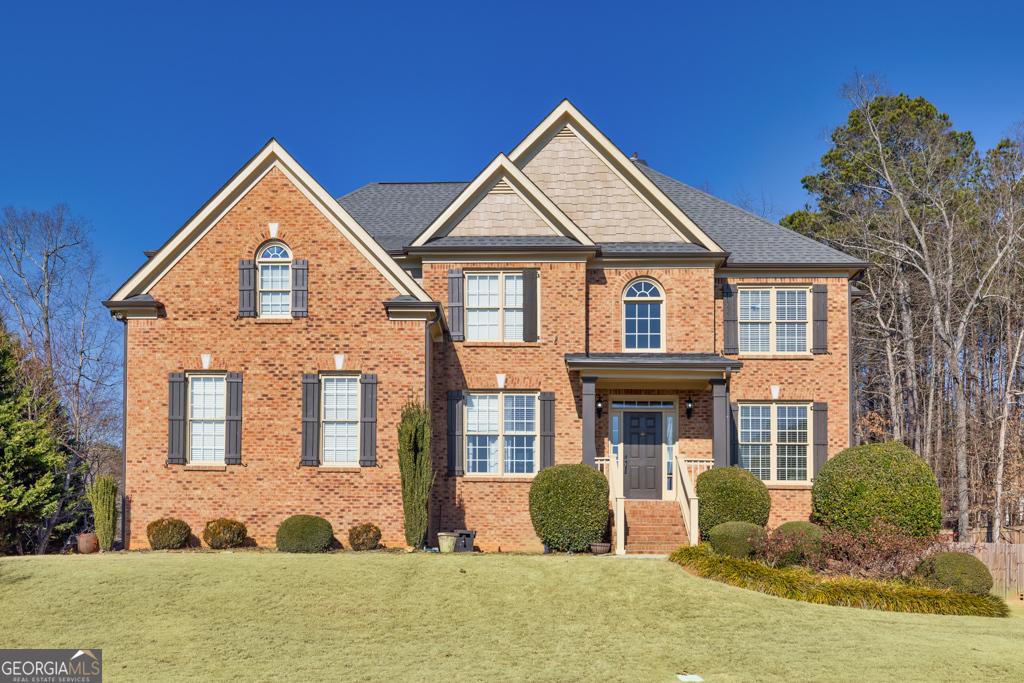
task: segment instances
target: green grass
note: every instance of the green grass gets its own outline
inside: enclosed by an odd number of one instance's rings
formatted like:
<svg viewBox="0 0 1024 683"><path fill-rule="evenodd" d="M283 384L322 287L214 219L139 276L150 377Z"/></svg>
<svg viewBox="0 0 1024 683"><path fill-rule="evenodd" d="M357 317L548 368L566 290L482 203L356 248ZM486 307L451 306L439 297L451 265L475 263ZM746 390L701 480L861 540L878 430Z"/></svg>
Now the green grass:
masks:
<svg viewBox="0 0 1024 683"><path fill-rule="evenodd" d="M676 672L696 672L709 681L1024 680L1024 612L1015 608L1010 619L910 615L807 604L775 598L691 576L669 561L559 556L451 556L348 552L313 556L259 552L152 553L0 559L0 647L102 647L108 680L440 680L675 680Z"/></svg>

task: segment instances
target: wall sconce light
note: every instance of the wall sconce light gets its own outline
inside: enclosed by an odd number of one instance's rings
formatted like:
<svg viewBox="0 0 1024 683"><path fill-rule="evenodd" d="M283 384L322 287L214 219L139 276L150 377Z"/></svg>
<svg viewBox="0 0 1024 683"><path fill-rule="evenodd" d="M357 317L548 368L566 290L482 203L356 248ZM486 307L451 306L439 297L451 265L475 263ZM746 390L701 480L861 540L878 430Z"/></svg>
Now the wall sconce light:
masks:
<svg viewBox="0 0 1024 683"><path fill-rule="evenodd" d="M688 419L692 418L693 411L694 405L692 397L688 397L685 403L686 416Z"/></svg>
<svg viewBox="0 0 1024 683"><path fill-rule="evenodd" d="M603 407L603 402L599 397L596 401L596 414L599 419L602 415L604 406Z"/></svg>

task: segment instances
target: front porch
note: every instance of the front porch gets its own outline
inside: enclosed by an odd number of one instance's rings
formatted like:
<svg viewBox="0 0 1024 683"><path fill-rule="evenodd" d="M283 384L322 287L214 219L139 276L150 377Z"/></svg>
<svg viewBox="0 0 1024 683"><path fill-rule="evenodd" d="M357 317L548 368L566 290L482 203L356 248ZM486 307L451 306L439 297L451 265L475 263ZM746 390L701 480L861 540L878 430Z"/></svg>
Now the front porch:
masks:
<svg viewBox="0 0 1024 683"><path fill-rule="evenodd" d="M697 544L699 504L694 487L697 475L710 467L728 465L731 435L730 424L729 376L742 367L741 362L712 354L602 353L566 355L569 372L578 373L581 390L582 434L582 461L605 472L609 482L609 504L614 513L613 542L616 554L637 551L646 552L684 542ZM671 540L681 520L680 539ZM636 530L630 543L630 527Z"/></svg>

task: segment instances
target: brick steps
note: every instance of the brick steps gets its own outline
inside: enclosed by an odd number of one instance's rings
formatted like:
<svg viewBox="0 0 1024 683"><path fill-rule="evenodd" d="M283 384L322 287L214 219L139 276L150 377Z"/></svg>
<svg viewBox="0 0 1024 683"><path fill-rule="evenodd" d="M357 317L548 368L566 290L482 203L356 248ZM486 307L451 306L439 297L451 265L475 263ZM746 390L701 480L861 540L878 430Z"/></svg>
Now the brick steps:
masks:
<svg viewBox="0 0 1024 683"><path fill-rule="evenodd" d="M678 503L674 501L643 501L629 500L625 502L626 550L627 554L669 554L682 545L688 545L688 536L680 514Z"/></svg>

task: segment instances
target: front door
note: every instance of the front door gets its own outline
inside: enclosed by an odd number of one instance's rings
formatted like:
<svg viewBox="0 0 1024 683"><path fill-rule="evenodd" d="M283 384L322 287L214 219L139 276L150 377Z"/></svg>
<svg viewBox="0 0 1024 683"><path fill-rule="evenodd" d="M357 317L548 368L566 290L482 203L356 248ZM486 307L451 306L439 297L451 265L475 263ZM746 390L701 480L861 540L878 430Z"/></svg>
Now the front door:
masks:
<svg viewBox="0 0 1024 683"><path fill-rule="evenodd" d="M639 499L661 499L662 425L662 414L655 412L625 412L624 417L624 493L626 498Z"/></svg>

